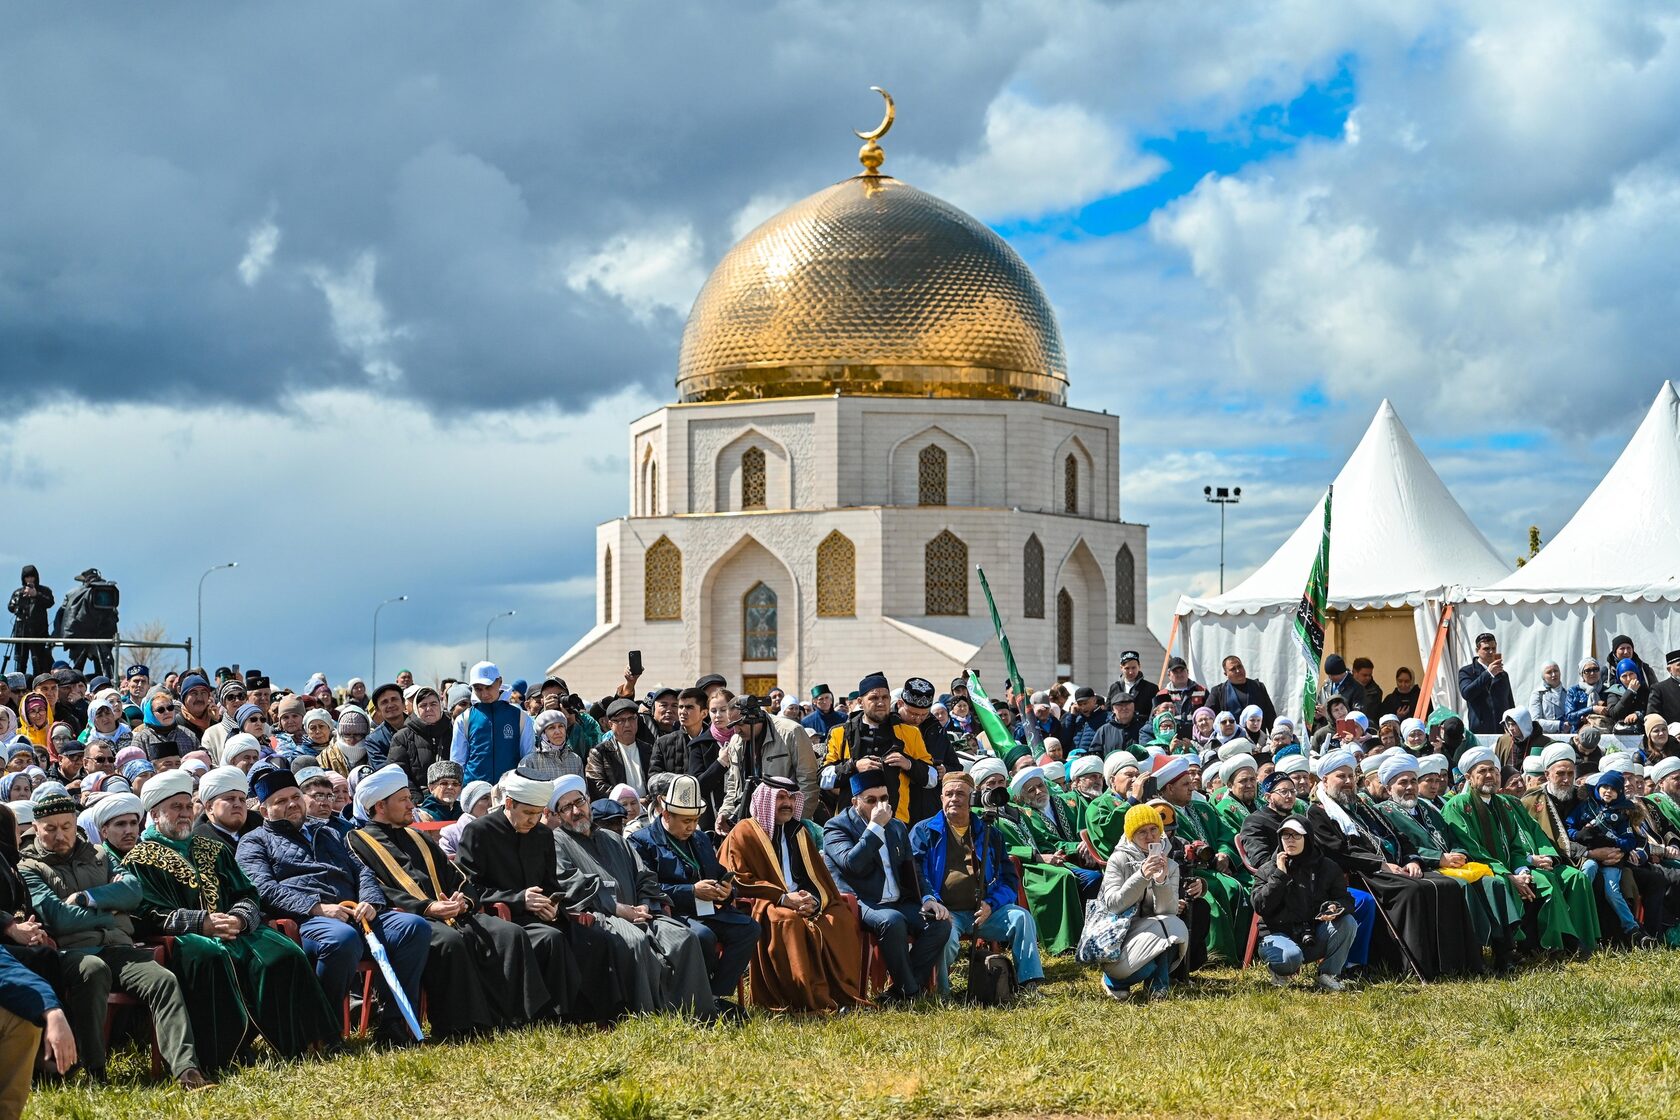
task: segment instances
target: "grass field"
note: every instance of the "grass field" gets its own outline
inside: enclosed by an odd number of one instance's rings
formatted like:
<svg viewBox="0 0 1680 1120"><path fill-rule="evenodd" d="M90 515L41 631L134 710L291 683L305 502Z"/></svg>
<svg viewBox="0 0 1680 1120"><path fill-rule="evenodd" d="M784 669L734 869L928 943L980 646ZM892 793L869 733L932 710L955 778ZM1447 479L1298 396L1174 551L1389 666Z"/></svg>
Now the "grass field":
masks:
<svg viewBox="0 0 1680 1120"><path fill-rule="evenodd" d="M739 1027L702 1028L663 1018L635 1020L608 1031L551 1028L516 1032L482 1043L242 1069L216 1089L193 1096L141 1083L138 1053L113 1056L113 1086L60 1088L35 1094L26 1116L151 1118L502 1118L545 1114L623 1120L664 1117L1125 1116L1382 1116L1595 1117L1680 1116L1680 952L1602 955L1588 963L1534 966L1513 980L1432 984L1377 983L1343 995L1273 990L1258 970L1213 969L1166 1000L1142 1008L1115 1003L1079 965L1055 961L1043 1000L1003 1010L929 1006L824 1019L760 1016Z"/></svg>

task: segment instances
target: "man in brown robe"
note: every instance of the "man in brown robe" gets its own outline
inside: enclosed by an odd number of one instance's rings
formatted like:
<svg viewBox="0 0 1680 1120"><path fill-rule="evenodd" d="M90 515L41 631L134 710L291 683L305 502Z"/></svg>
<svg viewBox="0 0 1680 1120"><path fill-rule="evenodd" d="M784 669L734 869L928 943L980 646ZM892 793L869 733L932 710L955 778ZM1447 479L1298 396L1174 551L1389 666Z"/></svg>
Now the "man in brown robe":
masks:
<svg viewBox="0 0 1680 1120"><path fill-rule="evenodd" d="M751 794L751 816L737 823L726 837L718 854L723 866L734 873L738 896L750 903L752 915L769 933L758 942L750 971L751 1000L755 1005L775 1010L833 1011L865 1002L860 930L854 913L847 907L823 860L821 842L801 821L804 797L793 780L767 776Z"/></svg>

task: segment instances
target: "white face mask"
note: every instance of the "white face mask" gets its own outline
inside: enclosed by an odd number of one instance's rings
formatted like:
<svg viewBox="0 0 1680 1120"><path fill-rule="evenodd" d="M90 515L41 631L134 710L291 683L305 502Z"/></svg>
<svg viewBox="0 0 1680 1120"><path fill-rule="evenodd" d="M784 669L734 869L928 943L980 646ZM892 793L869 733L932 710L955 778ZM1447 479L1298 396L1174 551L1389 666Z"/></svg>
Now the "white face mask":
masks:
<svg viewBox="0 0 1680 1120"><path fill-rule="evenodd" d="M348 766L353 767L359 764L366 757L366 750L362 743L350 744L340 741L338 745L345 759Z"/></svg>

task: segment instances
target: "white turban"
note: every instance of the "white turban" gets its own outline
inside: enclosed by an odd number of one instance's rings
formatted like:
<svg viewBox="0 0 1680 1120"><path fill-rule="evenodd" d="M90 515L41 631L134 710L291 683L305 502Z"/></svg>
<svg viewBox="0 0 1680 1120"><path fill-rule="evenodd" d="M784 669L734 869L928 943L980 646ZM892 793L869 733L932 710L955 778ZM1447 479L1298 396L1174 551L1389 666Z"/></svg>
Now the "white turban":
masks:
<svg viewBox="0 0 1680 1120"><path fill-rule="evenodd" d="M1537 754L1531 754L1524 757L1521 768L1522 772L1526 775L1544 775L1545 767L1542 756Z"/></svg>
<svg viewBox="0 0 1680 1120"><path fill-rule="evenodd" d="M1118 750L1105 758L1102 765L1102 772L1105 784L1111 784L1115 775L1125 768L1139 769L1139 764L1135 757L1125 750Z"/></svg>
<svg viewBox="0 0 1680 1120"><path fill-rule="evenodd" d="M113 820L124 815L143 813L141 799L131 793L114 793L101 798L91 809L93 823L97 829L101 829Z"/></svg>
<svg viewBox="0 0 1680 1120"><path fill-rule="evenodd" d="M1601 761L1599 766L1600 772L1607 772L1618 771L1627 775L1640 776L1644 774L1644 769L1638 762L1633 755L1626 752L1617 752L1605 756Z"/></svg>
<svg viewBox="0 0 1680 1120"><path fill-rule="evenodd" d="M1075 780L1086 776L1099 775L1103 773L1103 760L1096 755L1086 754L1074 760L1069 769L1069 778Z"/></svg>
<svg viewBox="0 0 1680 1120"><path fill-rule="evenodd" d="M231 764L232 760L242 754L249 753L255 755L260 753L261 745L257 739L248 733L241 732L226 738L220 753L221 759L225 764Z"/></svg>
<svg viewBox="0 0 1680 1120"><path fill-rule="evenodd" d="M192 794L194 787L194 777L188 772L176 769L156 774L145 784L139 798L143 810L149 814L161 803L179 794Z"/></svg>
<svg viewBox="0 0 1680 1120"><path fill-rule="evenodd" d="M1354 768L1356 764L1356 757L1353 751L1344 748L1340 748L1326 753L1319 758L1315 767L1316 774L1321 778L1339 769L1346 768Z"/></svg>
<svg viewBox="0 0 1680 1120"><path fill-rule="evenodd" d="M1221 769L1221 779L1228 787L1236 775L1245 770L1257 771L1258 765L1253 755L1242 753L1233 756L1225 761Z"/></svg>
<svg viewBox="0 0 1680 1120"><path fill-rule="evenodd" d="M1459 773L1467 775L1477 765L1484 762L1491 762L1498 768L1499 762L1497 754L1491 747L1478 746L1463 752L1458 761Z"/></svg>
<svg viewBox="0 0 1680 1120"><path fill-rule="evenodd" d="M982 757L975 761L969 771L977 787L989 778L996 776L1007 776L1007 771L1003 762L995 757Z"/></svg>
<svg viewBox="0 0 1680 1120"><path fill-rule="evenodd" d="M540 808L547 808L551 803L553 796L553 784L548 781L531 779L515 772L510 772L503 776L500 783L505 797L509 798L523 805Z"/></svg>
<svg viewBox="0 0 1680 1120"><path fill-rule="evenodd" d="M1653 781L1659 782L1680 770L1680 757L1666 757L1649 768L1646 776Z"/></svg>
<svg viewBox="0 0 1680 1120"><path fill-rule="evenodd" d="M248 776L236 766L225 765L210 770L201 777L199 788L200 798L203 803L208 804L217 797L236 792L247 796L250 790Z"/></svg>
<svg viewBox="0 0 1680 1120"><path fill-rule="evenodd" d="M1386 787L1405 774L1418 774L1420 768L1417 760L1407 752L1397 750L1388 752L1382 762L1378 771L1379 780Z"/></svg>
<svg viewBox="0 0 1680 1120"><path fill-rule="evenodd" d="M356 804L364 814L371 818L373 806L409 786L406 773L400 765L392 763L361 778L355 789L354 798Z"/></svg>
<svg viewBox="0 0 1680 1120"><path fill-rule="evenodd" d="M1419 760L1419 777L1433 774L1445 776L1449 774L1450 765L1446 757L1438 753L1422 756Z"/></svg>
<svg viewBox="0 0 1680 1120"><path fill-rule="evenodd" d="M1151 773L1155 780L1155 787L1158 791L1187 772L1191 761L1186 755L1174 755L1154 768Z"/></svg>
<svg viewBox="0 0 1680 1120"><path fill-rule="evenodd" d="M1291 775L1309 773L1310 767L1307 759L1303 754L1296 753L1285 757L1277 762L1275 768L1276 772Z"/></svg>
<svg viewBox="0 0 1680 1120"><path fill-rule="evenodd" d="M1548 770L1555 764L1562 761L1577 762L1578 758L1577 753L1569 743L1554 743L1543 750L1540 755L1543 771Z"/></svg>
<svg viewBox="0 0 1680 1120"><path fill-rule="evenodd" d="M1414 731L1427 731L1427 725L1421 720L1414 717L1402 721L1401 726L1401 733L1403 737L1409 736Z"/></svg>
<svg viewBox="0 0 1680 1120"><path fill-rule="evenodd" d="M1012 795L1018 796L1029 781L1035 778L1044 779L1046 775L1043 766L1030 766L1016 772L1010 779L1008 787Z"/></svg>
<svg viewBox="0 0 1680 1120"><path fill-rule="evenodd" d="M586 784L583 778L578 775L568 774L554 780L552 797L548 804L550 810L556 809L560 801L573 792L583 794L587 797Z"/></svg>

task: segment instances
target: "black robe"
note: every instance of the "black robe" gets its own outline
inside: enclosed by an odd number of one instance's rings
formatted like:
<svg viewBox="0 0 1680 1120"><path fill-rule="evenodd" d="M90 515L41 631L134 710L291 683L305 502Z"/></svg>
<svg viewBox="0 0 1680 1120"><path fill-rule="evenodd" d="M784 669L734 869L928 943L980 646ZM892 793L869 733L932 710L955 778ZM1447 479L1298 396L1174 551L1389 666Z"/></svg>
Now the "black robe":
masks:
<svg viewBox="0 0 1680 1120"><path fill-rule="evenodd" d="M437 1038L457 1038L526 1022L546 1014L553 1001L539 969L530 943L520 926L470 911L449 922L429 918L431 940L424 974L428 1019ZM465 885L459 870L428 836L369 821L346 838L353 853L369 867L392 906L422 916L428 903L452 895ZM370 846L368 838L376 839L421 893L417 895L405 887ZM428 848L437 879L431 878L420 845Z"/></svg>
<svg viewBox="0 0 1680 1120"><path fill-rule="evenodd" d="M1433 870L1416 879L1382 870L1385 862L1403 866L1418 859L1408 839L1358 799L1344 808L1358 830L1349 836L1316 800L1309 810L1306 823L1321 851L1337 863L1348 877L1349 884L1369 891L1387 920L1378 920L1372 946L1373 958L1386 957L1391 967L1404 968L1403 960L1396 960L1402 948L1426 981L1441 976L1478 975L1484 971L1480 940L1476 935L1462 883Z"/></svg>
<svg viewBox="0 0 1680 1120"><path fill-rule="evenodd" d="M508 906L513 921L524 928L534 947L559 1014L577 1022L605 1022L619 1015L624 1006L605 936L568 919L563 903L552 922L539 919L525 907L524 890L534 886L553 898L561 893L552 832L542 824L521 835L513 827L500 807L470 822L462 831L455 858L466 880L463 891L485 908L498 903Z"/></svg>

